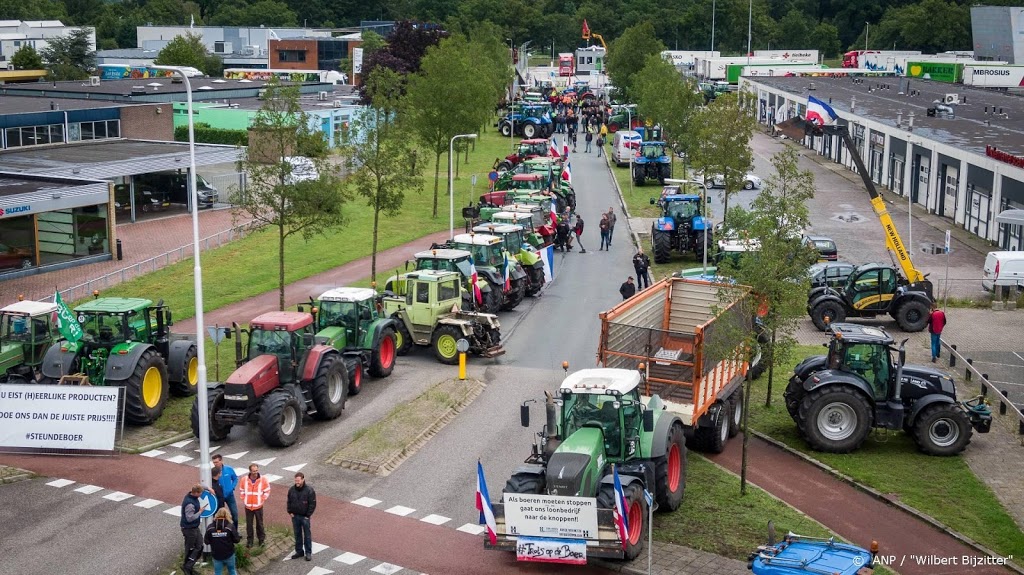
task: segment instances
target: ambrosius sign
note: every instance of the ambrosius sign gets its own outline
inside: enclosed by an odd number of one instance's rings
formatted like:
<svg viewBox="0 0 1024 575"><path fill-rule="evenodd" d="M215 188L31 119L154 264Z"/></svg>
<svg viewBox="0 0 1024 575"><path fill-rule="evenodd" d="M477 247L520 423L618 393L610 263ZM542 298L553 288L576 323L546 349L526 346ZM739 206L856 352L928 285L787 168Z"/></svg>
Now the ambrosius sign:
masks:
<svg viewBox="0 0 1024 575"><path fill-rule="evenodd" d="M22 205L20 206L16 206L4 208L0 206L0 217L5 217L12 216L20 214L26 214L32 211L31 205Z"/></svg>
<svg viewBox="0 0 1024 575"><path fill-rule="evenodd" d="M114 451L119 412L122 388L95 387L74 387L54 385L0 385L0 449L13 448L23 451L39 450L102 451Z"/></svg>

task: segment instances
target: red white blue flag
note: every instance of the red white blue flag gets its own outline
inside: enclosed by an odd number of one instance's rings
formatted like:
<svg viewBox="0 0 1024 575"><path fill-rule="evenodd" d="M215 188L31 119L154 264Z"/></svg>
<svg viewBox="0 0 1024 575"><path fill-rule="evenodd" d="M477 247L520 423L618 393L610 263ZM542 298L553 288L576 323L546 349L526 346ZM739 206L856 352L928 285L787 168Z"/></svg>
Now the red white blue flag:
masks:
<svg viewBox="0 0 1024 575"><path fill-rule="evenodd" d="M559 158L559 154L557 142L557 138L551 138L549 141L549 155L553 158Z"/></svg>
<svg viewBox="0 0 1024 575"><path fill-rule="evenodd" d="M568 159L569 153L569 149L568 140L565 140L567 141L563 142L562 149L562 158L566 160Z"/></svg>
<svg viewBox="0 0 1024 575"><path fill-rule="evenodd" d="M496 530L496 522L489 496L481 463L478 459L476 502L476 507L480 513L479 524L486 525L486 529L491 545L497 545Z"/></svg>
<svg viewBox="0 0 1024 575"><path fill-rule="evenodd" d="M819 126L824 126L834 124L838 117L833 108L826 103L809 95L805 117L807 121L811 122Z"/></svg>
<svg viewBox="0 0 1024 575"><path fill-rule="evenodd" d="M550 212L550 216L553 226L557 226L558 222L558 217L556 208L557 198L555 194L552 194L551 197Z"/></svg>
<svg viewBox="0 0 1024 575"><path fill-rule="evenodd" d="M570 162L566 161L563 167L561 175L561 179L565 181L570 184L572 183L571 168Z"/></svg>
<svg viewBox="0 0 1024 575"><path fill-rule="evenodd" d="M622 543L623 549L626 549L628 542L629 526L626 511L628 507L617 471L617 467L613 464L613 473L615 497L615 521Z"/></svg>
<svg viewBox="0 0 1024 575"><path fill-rule="evenodd" d="M511 268L509 260L509 256L507 251L503 251L503 269L504 287L504 291L507 292L511 289L510 276L510 270Z"/></svg>
<svg viewBox="0 0 1024 575"><path fill-rule="evenodd" d="M476 269L472 255L469 259L469 263L471 275L470 279L471 281L471 288L473 292L475 301L478 305L482 305L483 302L482 293L479 287L477 270Z"/></svg>

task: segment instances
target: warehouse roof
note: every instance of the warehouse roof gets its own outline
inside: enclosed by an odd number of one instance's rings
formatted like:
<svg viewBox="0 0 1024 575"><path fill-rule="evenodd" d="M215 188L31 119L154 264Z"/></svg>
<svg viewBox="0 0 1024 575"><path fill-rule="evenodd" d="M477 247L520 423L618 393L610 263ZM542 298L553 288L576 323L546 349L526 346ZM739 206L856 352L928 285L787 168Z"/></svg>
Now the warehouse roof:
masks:
<svg viewBox="0 0 1024 575"><path fill-rule="evenodd" d="M71 110L117 107L123 107L127 104L107 101L62 98L54 100L44 98L23 96L4 96L3 104L0 108L0 114L8 114Z"/></svg>
<svg viewBox="0 0 1024 575"><path fill-rule="evenodd" d="M755 77L742 80L791 93L803 102L810 93L820 100L828 102L842 118L851 119L851 102L855 101L853 116L861 117L895 126L898 112L902 110L905 131L910 111L915 114L912 134L984 155L986 145L992 145L1011 154L1024 155L1024 98L1009 93L915 78L866 78L855 80L850 78L794 77ZM956 115L952 118L928 117L927 110L936 106L948 94L957 94L961 104L951 105Z"/></svg>

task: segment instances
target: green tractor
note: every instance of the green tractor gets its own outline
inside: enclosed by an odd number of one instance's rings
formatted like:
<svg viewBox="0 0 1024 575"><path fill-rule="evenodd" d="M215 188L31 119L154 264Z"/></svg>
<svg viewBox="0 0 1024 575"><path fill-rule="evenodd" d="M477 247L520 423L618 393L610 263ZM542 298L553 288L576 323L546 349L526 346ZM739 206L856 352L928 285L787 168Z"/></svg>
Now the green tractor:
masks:
<svg viewBox="0 0 1024 575"><path fill-rule="evenodd" d="M366 288L342 287L329 290L320 295L311 305L315 318L315 343L330 346L341 352L349 375L348 395L358 395L362 386L362 372L365 367L371 377L378 378L388 377L392 372L395 364L396 350L399 346L396 321L381 315L382 306L380 297L374 289Z"/></svg>
<svg viewBox="0 0 1024 575"><path fill-rule="evenodd" d="M58 307L53 303L29 301L23 300L0 309L0 383L29 383L37 380L45 352L60 337L55 319Z"/></svg>
<svg viewBox="0 0 1024 575"><path fill-rule="evenodd" d="M639 391L644 382L641 371L609 368L580 370L566 377L560 385L557 398L548 395L546 401L546 425L537 433L531 455L512 474L505 487L506 503L493 504L497 527L497 545L484 540L486 549L515 550L518 543L516 535L538 535L517 531L524 526L508 525L505 512L508 494L542 495L571 498L596 498L597 532L575 538L586 539L588 557L635 559L642 549L649 526L648 505L644 492L649 492L657 503L657 511L674 511L681 505L685 486L686 464L686 441L684 424L676 414L668 410L657 394L645 402ZM616 496L612 464L616 467L625 500L624 515L629 526L622 541L614 517ZM530 427L529 400L521 405L521 424ZM539 528L556 534L558 526L539 521Z"/></svg>
<svg viewBox="0 0 1024 575"><path fill-rule="evenodd" d="M498 225L515 225L523 228L524 238L527 244L538 250L551 244L552 242L552 237L542 235L534 225L534 218L532 214L528 213L512 211L502 211L493 213L489 222ZM551 230L550 226L542 227L543 231L547 232ZM549 220L544 223L549 223Z"/></svg>
<svg viewBox="0 0 1024 575"><path fill-rule="evenodd" d="M171 311L160 301L155 304L149 299L108 297L95 299L74 309L83 331L82 339L76 342L63 340L53 345L47 350L43 361L41 383L53 384L70 375L83 376L90 385L122 386L126 389L125 422L137 425L151 425L163 412L169 392L180 397L196 394L198 379L197 346L188 336L171 334L168 329L172 324Z"/></svg>
<svg viewBox="0 0 1024 575"><path fill-rule="evenodd" d="M536 248L528 242L524 234L524 229L522 225L503 224L491 222L474 227L472 232L499 237L503 240L505 250L514 257L520 267L525 273L527 277L526 295L532 297L540 293L546 281L544 262Z"/></svg>
<svg viewBox="0 0 1024 575"><path fill-rule="evenodd" d="M482 303L478 305L472 292L471 280L472 272L470 265L471 252L460 249L436 248L415 253L414 270L433 270L457 272L462 275L462 305L463 309L493 313L500 311L503 301L502 286L491 284L483 274L478 274L477 286L480 290ZM399 280L400 276L392 276L385 285L385 291L391 291L399 295L405 295L405 286Z"/></svg>
<svg viewBox="0 0 1024 575"><path fill-rule="evenodd" d="M483 357L492 358L504 354L500 341L500 324L497 317L492 314L462 311L459 306L462 301L462 279L458 273L438 270L423 270L400 274L399 280L405 287L405 295L399 295L385 290L382 300L385 315L396 320L398 324L397 334L401 345L396 349L399 356L409 352L413 344L432 347L437 360L446 364L458 364L458 341L465 338L469 345L468 352Z"/></svg>
<svg viewBox="0 0 1024 575"><path fill-rule="evenodd" d="M503 294L501 309L507 311L515 309L525 298L529 279L525 272L512 255L506 252L504 242L501 238L485 234L470 233L457 235L445 245L435 245L436 248L448 247L470 252L479 277L483 277ZM509 266L508 273L508 289L504 289L506 285L504 270L507 261Z"/></svg>

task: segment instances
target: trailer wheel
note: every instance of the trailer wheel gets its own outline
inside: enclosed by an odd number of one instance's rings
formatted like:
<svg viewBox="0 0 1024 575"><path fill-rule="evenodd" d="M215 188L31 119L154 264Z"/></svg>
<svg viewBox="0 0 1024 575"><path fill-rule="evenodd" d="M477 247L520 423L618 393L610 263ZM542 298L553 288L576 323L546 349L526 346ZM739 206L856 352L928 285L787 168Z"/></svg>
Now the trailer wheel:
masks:
<svg viewBox="0 0 1024 575"><path fill-rule="evenodd" d="M964 450L970 442L973 432L968 416L957 405L946 403L928 405L918 417L913 426L913 436L921 451L931 456L950 456L958 454Z"/></svg>
<svg viewBox="0 0 1024 575"><path fill-rule="evenodd" d="M716 402L717 412L710 427L699 427L694 430L693 441L693 447L699 451L718 454L724 451L729 435L729 427L730 413L729 406L721 401Z"/></svg>
<svg viewBox="0 0 1024 575"><path fill-rule="evenodd" d="M859 391L840 385L828 385L810 392L799 405L798 424L811 447L818 451L833 453L848 453L858 448L871 430L873 423L873 412L866 399Z"/></svg>
<svg viewBox="0 0 1024 575"><path fill-rule="evenodd" d="M687 463L684 431L681 424L676 422L668 430L667 453L655 460L656 468L655 472L656 494L658 505L658 511L675 511L680 506L684 496Z"/></svg>
<svg viewBox="0 0 1024 575"><path fill-rule="evenodd" d="M827 300L817 304L811 309L810 314L811 319L815 327L821 331L825 331L829 323L841 322L845 320L845 312L840 303L832 300Z"/></svg>
<svg viewBox="0 0 1024 575"><path fill-rule="evenodd" d="M231 424L224 424L218 423L216 416L218 410L222 408L224 403L224 393L223 388L209 390L208 397L209 437L211 440L220 441L228 437L232 426ZM191 428L195 437L200 437L199 426L199 418L198 397L196 397L193 403L190 416L191 424Z"/></svg>
<svg viewBox="0 0 1024 575"><path fill-rule="evenodd" d="M643 547L644 537L648 528L648 506L642 492L643 490L638 481L623 488L626 504L625 512L629 527L625 543L625 560L635 559L640 553ZM610 484L602 484L597 500L598 508L616 508L615 501L616 496L614 486Z"/></svg>
<svg viewBox="0 0 1024 575"><path fill-rule="evenodd" d="M895 315L895 319L901 330L908 332L917 332L923 330L926 326L928 322L928 307L923 302L916 300L912 300L904 303L898 308Z"/></svg>
<svg viewBox="0 0 1024 575"><path fill-rule="evenodd" d="M297 399L290 393L285 391L273 392L265 398L259 413L259 431L264 442L270 447L289 447L297 441L302 426L303 412Z"/></svg>
<svg viewBox="0 0 1024 575"><path fill-rule="evenodd" d="M531 473L518 473L511 476L503 489L503 493L526 494L539 494L543 493L544 485L544 476Z"/></svg>
<svg viewBox="0 0 1024 575"><path fill-rule="evenodd" d="M737 436L742 427L743 409L743 390L740 386L729 398L731 409L729 423L729 430L728 435L730 439Z"/></svg>

